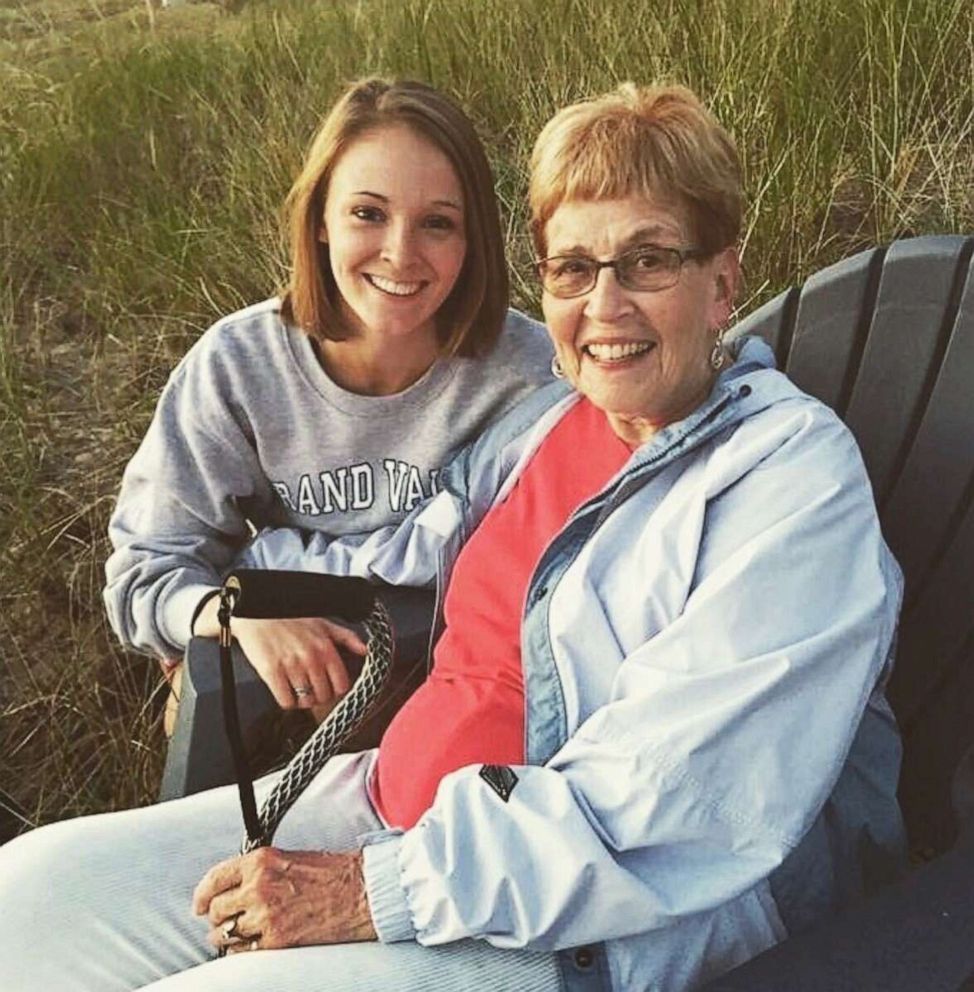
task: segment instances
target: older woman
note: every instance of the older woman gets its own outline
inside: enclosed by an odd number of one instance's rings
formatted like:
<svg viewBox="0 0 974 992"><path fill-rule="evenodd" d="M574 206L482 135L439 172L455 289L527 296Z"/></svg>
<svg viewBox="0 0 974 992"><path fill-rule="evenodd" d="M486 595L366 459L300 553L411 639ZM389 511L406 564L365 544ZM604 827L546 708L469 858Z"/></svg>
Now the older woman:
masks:
<svg viewBox="0 0 974 992"><path fill-rule="evenodd" d="M531 199L545 314L565 379L527 399L450 466L440 492L397 529L355 546L269 531L253 547L251 563L375 575L396 582L446 581L443 631L430 678L397 716L377 752L334 759L285 819L274 847L204 867L235 841L234 795L225 790L147 810L45 829L0 854L8 954L0 957L0 985L15 990L49 983L61 988L246 989L438 988L674 990L692 988L806 925L863 887L866 874L897 855L901 830L895 798L898 741L883 695L900 597L900 575L882 539L867 478L854 442L836 416L773 371L771 353L759 341L721 342L738 279L739 177L734 145L689 91L624 87L609 96L566 109L545 128L534 152ZM206 964L206 945L185 911L196 868L194 909L209 918L210 942L240 952ZM48 871L74 912L56 904L53 917L28 884ZM158 856L173 864L164 880L150 876ZM43 929L42 949L27 936Z"/></svg>

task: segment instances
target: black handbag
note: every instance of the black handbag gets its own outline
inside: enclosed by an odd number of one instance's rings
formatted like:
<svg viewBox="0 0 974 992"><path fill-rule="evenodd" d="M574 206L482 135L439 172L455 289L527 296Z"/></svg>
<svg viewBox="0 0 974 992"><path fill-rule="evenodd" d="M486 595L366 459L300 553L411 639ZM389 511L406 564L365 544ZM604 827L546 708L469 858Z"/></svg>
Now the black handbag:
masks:
<svg viewBox="0 0 974 992"><path fill-rule="evenodd" d="M211 597L219 596L220 662L224 724L233 761L246 833L242 853L270 844L278 824L311 780L372 712L389 682L396 648L390 615L374 587L364 579L292 571L240 569L226 575L221 588L199 602L193 621ZM269 619L307 617L328 617L364 625L368 648L362 668L352 687L291 760L258 812L253 785L253 777L241 736L231 652L232 640L230 625L232 617Z"/></svg>

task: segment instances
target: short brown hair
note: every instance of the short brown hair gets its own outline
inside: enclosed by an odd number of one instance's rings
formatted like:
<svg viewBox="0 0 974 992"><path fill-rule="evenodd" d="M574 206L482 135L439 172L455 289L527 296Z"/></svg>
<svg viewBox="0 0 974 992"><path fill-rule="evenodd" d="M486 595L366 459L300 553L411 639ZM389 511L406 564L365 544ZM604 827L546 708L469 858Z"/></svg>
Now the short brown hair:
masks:
<svg viewBox="0 0 974 992"><path fill-rule="evenodd" d="M467 250L457 283L437 315L437 329L443 354L475 355L489 351L499 335L508 303L509 287L502 232L491 171L484 149L470 120L454 102L434 88L416 81L391 81L371 76L349 85L317 131L287 201L291 251L291 278L281 306L283 315L313 336L340 340L345 335L337 305L337 293L328 258L328 246L319 240L329 179L341 154L360 136L387 126L405 125L440 149L454 166L463 191Z"/></svg>
<svg viewBox="0 0 974 992"><path fill-rule="evenodd" d="M734 141L690 89L680 86L639 87L629 81L603 97L574 104L558 112L542 130L532 152L529 194L532 238L539 255L546 254L545 226L559 205L570 200L620 199L637 193L687 208L697 246L714 253L735 243L741 228L742 200L740 165Z"/></svg>

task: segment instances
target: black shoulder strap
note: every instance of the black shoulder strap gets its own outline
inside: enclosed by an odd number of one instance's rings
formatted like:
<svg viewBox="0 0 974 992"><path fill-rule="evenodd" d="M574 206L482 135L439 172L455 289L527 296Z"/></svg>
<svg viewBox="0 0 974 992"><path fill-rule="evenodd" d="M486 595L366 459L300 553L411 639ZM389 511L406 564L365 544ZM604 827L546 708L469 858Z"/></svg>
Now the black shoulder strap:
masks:
<svg viewBox="0 0 974 992"><path fill-rule="evenodd" d="M219 640L222 698L225 730L232 755L240 800L247 836L252 841L256 840L260 831L252 776L243 745L238 712L232 658L232 636L230 628L230 621L238 594L239 586L225 582L220 592L220 603L218 613L220 628Z"/></svg>

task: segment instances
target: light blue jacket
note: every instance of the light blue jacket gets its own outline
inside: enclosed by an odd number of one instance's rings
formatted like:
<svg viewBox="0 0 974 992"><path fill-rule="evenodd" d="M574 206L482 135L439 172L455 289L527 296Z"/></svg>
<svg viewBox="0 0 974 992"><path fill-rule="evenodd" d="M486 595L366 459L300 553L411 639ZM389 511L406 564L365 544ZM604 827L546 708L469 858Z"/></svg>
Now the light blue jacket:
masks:
<svg viewBox="0 0 974 992"><path fill-rule="evenodd" d="M902 827L895 797L900 741L882 690L889 673L902 587L901 574L880 533L871 488L854 440L836 415L774 371L768 346L749 338L701 408L644 444L605 488L576 511L542 556L529 585L522 628L526 762L506 799L471 766L444 777L431 810L410 831L386 831L365 839L365 870L370 904L381 940L415 939L428 946L476 936L497 946L558 950L567 989L680 990L694 987L802 928L890 872L902 849ZM459 549L489 509L508 494L536 447L578 397L562 382L536 392L465 451L443 475L443 489L395 530L380 531L356 546L276 530L258 537L248 564L375 576L399 584L446 583Z"/></svg>

